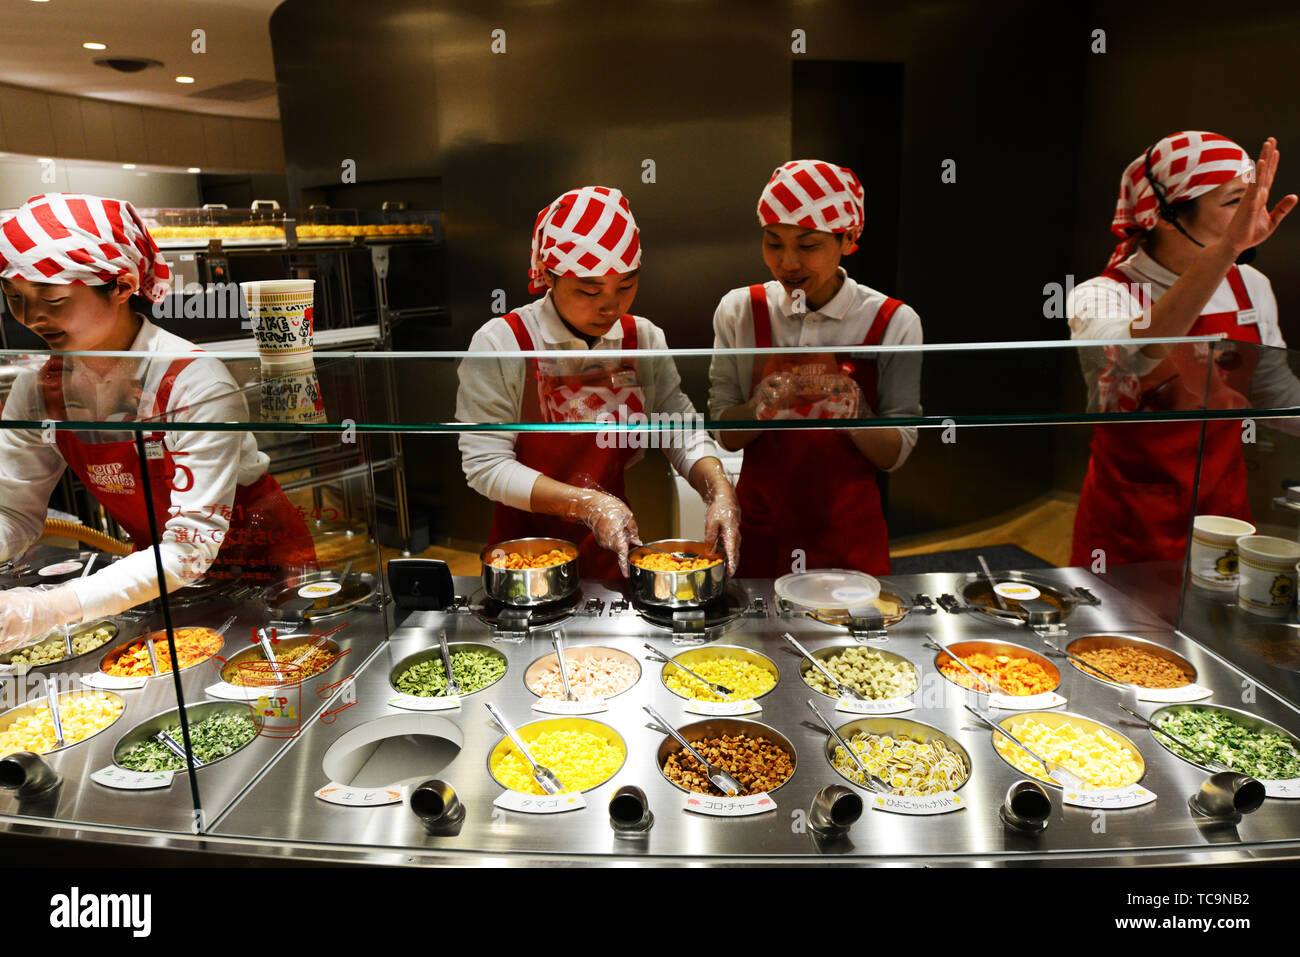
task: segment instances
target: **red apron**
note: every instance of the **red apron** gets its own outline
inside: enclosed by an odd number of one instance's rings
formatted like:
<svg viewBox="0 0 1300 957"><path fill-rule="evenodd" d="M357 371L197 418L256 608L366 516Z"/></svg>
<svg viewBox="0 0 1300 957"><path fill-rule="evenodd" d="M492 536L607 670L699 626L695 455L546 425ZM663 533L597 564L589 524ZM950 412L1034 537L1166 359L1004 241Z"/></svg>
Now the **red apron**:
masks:
<svg viewBox="0 0 1300 957"><path fill-rule="evenodd" d="M1191 514L1216 514L1250 521L1240 419L1205 421L1205 440L1197 499L1193 510L1192 490L1196 475L1201 422L1100 424L1094 428L1089 465L1076 515L1070 565L1088 567L1095 561L1094 550L1103 550L1107 564L1182 559ZM1194 358L1194 346L1176 346L1173 355L1144 377L1120 409L1199 409L1205 407L1206 362ZM1220 354L1210 378L1210 408L1243 407L1257 356L1252 350ZM1239 316L1253 307L1238 268L1234 265L1226 276L1237 303L1236 311L1200 314L1188 336L1224 334L1231 340L1261 343L1257 326L1239 323ZM1151 304L1143 289L1116 268L1102 274L1134 291L1145 310Z"/></svg>
<svg viewBox="0 0 1300 957"><path fill-rule="evenodd" d="M737 494L741 511L742 556L738 573L741 577L774 578L790 573L795 549L804 550L807 568L847 568L874 574L889 574L888 534L874 466L843 432L829 429L767 431L745 447ZM749 287L757 349L772 347L771 322L764 285ZM853 359L854 374L866 403L874 409L878 400L878 371L875 359ZM862 346L879 347L890 319L902 302L889 298L880 307ZM817 357L773 356L763 369L755 362L750 393L768 373L797 361L806 364Z"/></svg>
<svg viewBox="0 0 1300 957"><path fill-rule="evenodd" d="M231 566L240 566L243 578L254 582L279 580L280 572L314 566L317 558L309 529L269 473L250 485L237 487L232 507L215 502L194 513L207 518L217 511L231 523L221 542L217 559L208 570L194 569L193 577L229 577ZM58 430L55 435L58 450L71 470L131 538L137 551L150 546L152 540L138 454L134 440L97 443L84 441L70 431ZM173 514L171 500L173 490L184 492L193 486L193 475L179 456L167 448L163 431L145 434L146 462L157 524L160 534ZM47 414L55 420L66 420L62 358L51 358L41 370L41 383ZM171 363L161 381L155 397L155 416L168 409L175 379L194 359L179 359Z"/></svg>
<svg viewBox="0 0 1300 957"><path fill-rule="evenodd" d="M592 422L601 411L617 414L620 406L629 414L644 412L644 393L638 381L635 363L624 359L618 368L574 376L546 376L535 357L528 360L535 388L525 381L520 418L522 422ZM596 433L525 432L518 435L514 449L517 461L557 481L583 488L597 489L624 500L624 470L638 450L598 447ZM513 508L497 503L488 544L524 537L547 537L575 541L580 551L581 571L584 577L611 579L621 578L616 555L598 544L593 534L580 524ZM522 351L534 351L533 342L520 316L513 312L505 317ZM625 314L621 320L624 350L637 349L635 318Z"/></svg>

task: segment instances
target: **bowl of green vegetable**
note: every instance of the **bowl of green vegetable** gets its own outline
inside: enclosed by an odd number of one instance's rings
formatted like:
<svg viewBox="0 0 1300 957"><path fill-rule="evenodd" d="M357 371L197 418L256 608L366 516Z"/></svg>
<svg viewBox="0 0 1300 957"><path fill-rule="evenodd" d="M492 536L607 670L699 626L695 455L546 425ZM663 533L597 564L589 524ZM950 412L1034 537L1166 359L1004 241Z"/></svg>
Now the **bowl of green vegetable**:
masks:
<svg viewBox="0 0 1300 957"><path fill-rule="evenodd" d="M190 705L185 709L195 762L207 766L232 755L248 745L258 734L246 703L210 701ZM118 741L113 754L114 763L127 770L151 772L158 771L188 771L187 762L154 737L161 731L166 731L177 744L184 746L178 709L172 709L154 716L139 724Z"/></svg>
<svg viewBox="0 0 1300 957"><path fill-rule="evenodd" d="M506 658L500 651L484 644L468 642L451 642L449 646L453 675L463 696L486 689L501 679L506 673ZM447 684L445 670L439 645L416 652L401 659L390 672L390 684L398 693L420 697L440 697L446 693Z"/></svg>
<svg viewBox="0 0 1300 957"><path fill-rule="evenodd" d="M1283 780L1300 777L1300 739L1273 723L1247 712L1218 705L1200 704L1181 704L1162 707L1152 714L1150 721L1195 748L1200 758L1153 732L1152 737L1165 748L1187 762L1208 771L1213 770L1202 763L1202 758L1218 761L1235 771L1262 781Z"/></svg>

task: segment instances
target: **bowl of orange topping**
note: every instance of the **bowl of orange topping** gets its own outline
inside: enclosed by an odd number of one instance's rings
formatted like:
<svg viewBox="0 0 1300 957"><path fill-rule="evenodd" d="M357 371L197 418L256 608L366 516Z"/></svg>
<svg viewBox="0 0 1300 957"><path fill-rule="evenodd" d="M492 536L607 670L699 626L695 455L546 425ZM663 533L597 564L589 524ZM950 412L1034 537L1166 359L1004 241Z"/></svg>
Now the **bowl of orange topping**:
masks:
<svg viewBox="0 0 1300 957"><path fill-rule="evenodd" d="M577 589L579 581L578 559L579 549L574 543L558 539L537 537L508 540L489 545L480 552L484 590L487 597L512 606L529 606L558 601L568 597Z"/></svg>
<svg viewBox="0 0 1300 957"><path fill-rule="evenodd" d="M664 540L636 547L629 552L630 582L633 594L638 601L657 606L679 608L703 605L721 596L725 590L727 578L724 558L699 541Z"/></svg>

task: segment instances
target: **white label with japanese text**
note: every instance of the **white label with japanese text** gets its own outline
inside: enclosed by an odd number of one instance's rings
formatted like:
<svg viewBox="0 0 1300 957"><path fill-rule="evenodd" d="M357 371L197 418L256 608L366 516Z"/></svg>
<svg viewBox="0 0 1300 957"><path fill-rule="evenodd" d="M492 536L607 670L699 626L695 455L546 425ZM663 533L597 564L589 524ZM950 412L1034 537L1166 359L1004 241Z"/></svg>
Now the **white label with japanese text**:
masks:
<svg viewBox="0 0 1300 957"><path fill-rule="evenodd" d="M1138 700L1145 701L1170 703L1196 701L1212 696L1212 690L1196 684L1189 684L1178 688L1166 689L1140 688L1137 695Z"/></svg>
<svg viewBox="0 0 1300 957"><path fill-rule="evenodd" d="M243 687L232 685L224 681L205 688L205 692L208 696L225 700L253 700L265 693L266 688L256 687Z"/></svg>
<svg viewBox="0 0 1300 957"><path fill-rule="evenodd" d="M332 782L314 792L316 797L329 803L348 807L379 806L400 803L404 798L404 788L366 788L352 787Z"/></svg>
<svg viewBox="0 0 1300 957"><path fill-rule="evenodd" d="M1000 597L1022 601L1026 601L1039 598L1041 594L1040 590L1030 585L1020 582L1000 582L994 586L994 590Z"/></svg>
<svg viewBox="0 0 1300 957"><path fill-rule="evenodd" d="M300 597L316 599L333 596L342 590L342 584L335 581L322 581L307 584L299 588L296 594Z"/></svg>
<svg viewBox="0 0 1300 957"><path fill-rule="evenodd" d="M497 807L522 813L539 814L559 813L582 809L587 806L584 798L581 792L568 792L555 795L535 795L507 790L498 796L493 803Z"/></svg>
<svg viewBox="0 0 1300 957"><path fill-rule="evenodd" d="M731 716L756 713L763 709L752 698L747 700L727 702L711 702L695 700L689 700L684 706L684 710L690 713L708 716Z"/></svg>
<svg viewBox="0 0 1300 957"><path fill-rule="evenodd" d="M147 679L114 676L105 674L101 672L95 672L80 677L82 685L97 689L112 690L125 690L136 689L145 687Z"/></svg>
<svg viewBox="0 0 1300 957"><path fill-rule="evenodd" d="M422 697L406 695L400 695L388 699L388 703L392 706L406 710L417 711L432 711L451 710L459 708L461 704L459 696Z"/></svg>
<svg viewBox="0 0 1300 957"><path fill-rule="evenodd" d="M912 710L914 706L912 702L906 699L861 700L850 698L842 698L837 700L835 710L852 714L877 715L897 714Z"/></svg>
<svg viewBox="0 0 1300 957"><path fill-rule="evenodd" d="M1265 788L1266 796L1283 799L1300 799L1300 778L1281 780L1260 780Z"/></svg>
<svg viewBox="0 0 1300 957"><path fill-rule="evenodd" d="M1141 806L1156 801L1156 794L1148 789L1135 785L1130 785L1122 788L1100 791L1076 790L1068 788L1063 788L1063 803L1071 806L1102 809L1117 809Z"/></svg>
<svg viewBox="0 0 1300 957"><path fill-rule="evenodd" d="M870 806L875 810L912 815L930 815L941 814L959 810L966 806L963 798L950 790L926 796L908 796L889 794L873 794L869 799Z"/></svg>
<svg viewBox="0 0 1300 957"><path fill-rule="evenodd" d="M755 815L775 810L777 806L769 794L764 792L753 795L739 796L715 796L691 793L684 800L684 810L695 813L725 817L739 817Z"/></svg>
<svg viewBox="0 0 1300 957"><path fill-rule="evenodd" d="M994 709L1012 711L1026 711L1041 710L1059 707L1067 702L1066 698L1055 692L1047 692L1034 695L1023 696L1009 695L995 692L989 696L989 706Z"/></svg>
<svg viewBox="0 0 1300 957"><path fill-rule="evenodd" d="M606 701L598 699L572 701L550 698L541 698L533 703L532 709L544 713L560 715L581 715L599 713L608 710L608 705Z"/></svg>
<svg viewBox="0 0 1300 957"><path fill-rule="evenodd" d="M127 770L115 765L110 765L91 774L91 780L108 787L129 790L142 790L168 787L172 782L175 772L171 771L144 772Z"/></svg>

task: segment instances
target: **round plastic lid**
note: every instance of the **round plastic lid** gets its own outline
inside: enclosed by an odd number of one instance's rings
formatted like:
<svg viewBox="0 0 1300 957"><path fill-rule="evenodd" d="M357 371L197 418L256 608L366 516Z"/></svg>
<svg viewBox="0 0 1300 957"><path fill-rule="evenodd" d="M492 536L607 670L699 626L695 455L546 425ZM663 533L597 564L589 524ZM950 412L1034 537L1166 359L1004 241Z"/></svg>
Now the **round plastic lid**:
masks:
<svg viewBox="0 0 1300 957"><path fill-rule="evenodd" d="M775 582L774 587L777 596L799 606L815 610L848 610L871 602L879 596L881 589L880 582L875 578L859 571L836 569L824 569L783 576Z"/></svg>

